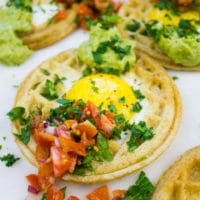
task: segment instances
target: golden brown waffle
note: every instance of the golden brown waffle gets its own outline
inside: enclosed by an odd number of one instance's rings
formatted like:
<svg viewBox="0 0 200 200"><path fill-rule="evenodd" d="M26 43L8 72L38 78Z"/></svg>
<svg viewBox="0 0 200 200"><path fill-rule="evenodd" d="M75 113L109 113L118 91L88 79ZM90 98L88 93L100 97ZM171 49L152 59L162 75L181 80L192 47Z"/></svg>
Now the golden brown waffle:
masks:
<svg viewBox="0 0 200 200"><path fill-rule="evenodd" d="M182 106L180 97L176 87L172 80L164 69L156 62L146 55L140 55L131 71L122 76L126 76L139 83L141 92L145 95L146 107L146 113L143 120L146 121L148 127L152 127L155 134L153 138L143 143L134 152L129 152L126 143L129 137L128 134L121 145L116 145L116 143L110 143L110 148L114 149L114 159L110 162L106 161L101 163L97 162L93 162L93 166L96 170L95 173L89 172L84 176L79 176L70 174L66 174L63 178L64 180L82 183L93 183L115 179L138 170L154 161L159 156L163 153L173 140L178 130L180 124L182 113ZM80 74L84 66L77 57L77 50L69 50L58 55L44 62L31 72L21 84L18 90L15 101L14 106L21 106L25 107L27 112L35 107L39 107L42 108L43 113L49 113L50 108L54 108L59 105L54 101L50 101L40 95L44 87L45 82L47 79L53 80L55 74L57 74L61 77L66 76L71 77ZM24 145L23 143L16 139L16 141L22 152L25 156L32 164L37 165L34 154L35 150L35 144L32 137L28 145ZM66 91L66 87L60 83L59 88L59 98L62 98ZM20 127L18 123L13 123L13 133L19 133ZM47 69L51 74L47 76L42 73L41 69ZM38 84L35 90L35 84Z"/></svg>
<svg viewBox="0 0 200 200"><path fill-rule="evenodd" d="M168 56L163 53L162 53L153 40L153 39L147 36L140 34L143 29L144 31L144 26L142 22L139 30L137 30L135 40L136 38L136 48L137 52L141 52L146 54L150 56L159 62L163 67L175 70L196 71L200 71L200 65L199 65L192 67L187 67L177 64L174 63ZM118 26L123 34L124 36L128 37L132 33L125 29L126 24L131 24L133 19L137 20L141 22L144 20L148 20L149 13L151 10L153 6L153 4L151 0L129 0L122 6L118 13L123 19L121 23Z"/></svg>
<svg viewBox="0 0 200 200"><path fill-rule="evenodd" d="M200 198L200 146L191 149L186 152L177 159L163 174L159 179L158 183L154 192L151 199L152 200L199 200Z"/></svg>
<svg viewBox="0 0 200 200"><path fill-rule="evenodd" d="M69 34L76 29L77 25L77 23L75 22L77 10L77 6L75 3L71 8L66 10L67 14L67 16L66 18L52 23L40 29L34 29L29 33L22 38L23 41L30 49L35 50L48 46L60 40Z"/></svg>

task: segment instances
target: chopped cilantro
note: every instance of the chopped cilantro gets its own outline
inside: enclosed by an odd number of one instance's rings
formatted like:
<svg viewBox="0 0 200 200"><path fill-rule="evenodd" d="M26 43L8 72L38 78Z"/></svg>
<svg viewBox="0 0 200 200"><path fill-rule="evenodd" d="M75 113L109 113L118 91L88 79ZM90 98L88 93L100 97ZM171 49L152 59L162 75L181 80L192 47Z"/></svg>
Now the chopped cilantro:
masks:
<svg viewBox="0 0 200 200"><path fill-rule="evenodd" d="M78 107L74 106L73 108L72 106L71 112L75 114L79 114L79 115L83 114L83 110L82 112Z"/></svg>
<svg viewBox="0 0 200 200"><path fill-rule="evenodd" d="M121 134L122 130L119 128L115 126L115 128L114 126L112 130L112 134L111 138L114 139L121 139Z"/></svg>
<svg viewBox="0 0 200 200"><path fill-rule="evenodd" d="M133 32L137 31L140 27L140 23L136 20L135 21L134 19L132 24L126 24L125 28L130 31Z"/></svg>
<svg viewBox="0 0 200 200"><path fill-rule="evenodd" d="M92 72L90 68L88 67L86 68L82 71L82 76L84 77L90 75Z"/></svg>
<svg viewBox="0 0 200 200"><path fill-rule="evenodd" d="M100 53L96 52L92 52L93 58L95 62L95 63L100 64L104 63L103 62L103 59Z"/></svg>
<svg viewBox="0 0 200 200"><path fill-rule="evenodd" d="M126 97L125 96L121 96L123 97L119 98L118 102L121 103L125 103L126 99Z"/></svg>
<svg viewBox="0 0 200 200"><path fill-rule="evenodd" d="M0 161L5 162L5 165L8 167L12 166L16 161L20 160L20 158L18 157L16 157L12 154L8 153L8 154L1 157L0 156Z"/></svg>
<svg viewBox="0 0 200 200"><path fill-rule="evenodd" d="M130 186L127 191L123 200L149 200L150 198L150 196L155 187L154 186L151 182L147 177L145 173L142 171L139 176L135 184L135 185Z"/></svg>
<svg viewBox="0 0 200 200"><path fill-rule="evenodd" d="M40 83L41 82L38 82L36 83L32 86L32 88L34 91L38 86Z"/></svg>
<svg viewBox="0 0 200 200"><path fill-rule="evenodd" d="M40 70L43 74L47 76L50 75L49 71L45 69L41 68L40 69Z"/></svg>
<svg viewBox="0 0 200 200"><path fill-rule="evenodd" d="M99 132L97 136L97 140L96 145L98 149L97 154L98 160L102 160L102 161L104 160L111 161L113 160L113 156L111 152L109 151L109 147L108 142L105 136Z"/></svg>
<svg viewBox="0 0 200 200"><path fill-rule="evenodd" d="M172 76L173 81L174 80L178 80L179 78L176 76Z"/></svg>
<svg viewBox="0 0 200 200"><path fill-rule="evenodd" d="M145 141L150 139L154 136L152 128L149 128L147 127L145 122L144 121L140 121L138 124L134 123L129 125L128 129L131 131L131 136L128 142L127 143L129 151L132 151L136 149L139 145Z"/></svg>
<svg viewBox="0 0 200 200"><path fill-rule="evenodd" d="M15 134L16 137L25 144L29 144L28 143L30 140L30 126L28 125L25 127L21 128L21 134Z"/></svg>
<svg viewBox="0 0 200 200"><path fill-rule="evenodd" d="M31 2L30 1L18 0L8 0L6 4L7 7L14 6L15 8L24 10L30 12L32 12Z"/></svg>
<svg viewBox="0 0 200 200"><path fill-rule="evenodd" d="M136 103L132 105L131 111L136 112L140 112L142 109L142 105L138 102L136 102Z"/></svg>
<svg viewBox="0 0 200 200"><path fill-rule="evenodd" d="M3 140L5 141L7 139L6 136L3 136Z"/></svg>
<svg viewBox="0 0 200 200"><path fill-rule="evenodd" d="M2 149L2 145L0 145L0 151Z"/></svg>
<svg viewBox="0 0 200 200"><path fill-rule="evenodd" d="M135 90L133 89L135 95L138 100L143 100L145 97L141 92L140 90Z"/></svg>
<svg viewBox="0 0 200 200"><path fill-rule="evenodd" d="M72 105L75 101L74 100L64 99L58 99L56 102L63 105L67 104Z"/></svg>
<svg viewBox="0 0 200 200"><path fill-rule="evenodd" d="M117 113L117 109L115 105L113 104L109 104L108 107L109 110L114 113Z"/></svg>
<svg viewBox="0 0 200 200"><path fill-rule="evenodd" d="M125 122L125 118L123 114L118 114L120 115L116 115L115 118L115 123L118 124L123 124Z"/></svg>
<svg viewBox="0 0 200 200"><path fill-rule="evenodd" d="M49 100L53 100L58 98L57 90L55 86L52 81L51 81L47 79L45 83L45 87L43 92L39 94L41 94L41 95Z"/></svg>
<svg viewBox="0 0 200 200"><path fill-rule="evenodd" d="M67 80L67 78L66 77L62 77L60 78L56 73L54 76L54 85L58 85L56 84L61 83L65 80Z"/></svg>
<svg viewBox="0 0 200 200"><path fill-rule="evenodd" d="M41 199L42 200L46 200L47 194L45 193L43 193Z"/></svg>
<svg viewBox="0 0 200 200"><path fill-rule="evenodd" d="M92 81L90 82L92 87L92 89L95 93L99 93L99 89L96 85L96 82L94 80L90 80Z"/></svg>
<svg viewBox="0 0 200 200"><path fill-rule="evenodd" d="M66 195L66 191L67 187L66 186L62 188L61 187L62 196L63 194L62 199L64 200Z"/></svg>
<svg viewBox="0 0 200 200"><path fill-rule="evenodd" d="M23 107L18 106L18 107L13 108L12 110L7 113L7 115L11 121L18 120L19 120L19 121L21 125L25 125L29 120L28 118L24 118L23 116L25 113L25 108Z"/></svg>

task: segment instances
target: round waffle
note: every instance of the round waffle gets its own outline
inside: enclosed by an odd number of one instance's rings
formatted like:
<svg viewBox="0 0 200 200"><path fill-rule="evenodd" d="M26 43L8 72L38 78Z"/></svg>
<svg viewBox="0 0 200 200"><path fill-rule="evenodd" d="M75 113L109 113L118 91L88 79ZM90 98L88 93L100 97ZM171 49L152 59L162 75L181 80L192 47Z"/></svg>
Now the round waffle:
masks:
<svg viewBox="0 0 200 200"><path fill-rule="evenodd" d="M85 175L81 176L70 174L66 174L62 177L64 180L82 183L93 183L112 180L136 171L149 164L161 155L172 142L178 130L180 124L182 113L182 109L181 98L175 85L164 69L156 62L146 55L139 54L136 64L132 67L131 71L122 75L131 77L134 81L138 81L140 84L140 90L145 96L147 103L146 107L148 111L142 120L146 122L148 127L152 127L155 135L152 139L144 142L138 148L131 152L128 151L127 142L129 135L127 135L122 144L115 150L113 161L93 162L92 164L96 172L89 172ZM42 109L42 113L48 114L51 108L57 107L58 103L49 100L40 95L44 87L45 81L48 79L53 81L55 73L61 77L66 76L71 77L81 72L84 67L84 64L80 62L77 56L77 49L72 50L66 51L46 61L41 64L29 74L21 84L18 90L15 101L14 106L23 106L26 110L26 115L31 110L39 107ZM16 142L24 155L31 163L37 166L37 162L34 155L35 153L35 143L32 137L27 146L16 138ZM60 83L58 86L59 88L59 98L62 98L66 91L65 85ZM15 121L12 126L12 133L19 133L21 126ZM48 70L49 74L48 76L43 73L42 70Z"/></svg>
<svg viewBox="0 0 200 200"><path fill-rule="evenodd" d="M29 32L29 33L22 37L23 42L27 45L30 49L35 50L48 46L60 40L69 34L76 29L77 25L77 23L75 22L77 10L77 6L75 3L72 7L66 10L67 16L67 17L61 20L55 21L52 23L41 28L34 29Z"/></svg>
<svg viewBox="0 0 200 200"><path fill-rule="evenodd" d="M196 71L200 71L200 65L195 66L191 67L186 67L182 65L178 64L175 64L166 54L162 53L160 49L158 48L153 39L147 36L141 34L141 33L145 28L143 23L142 22L140 27L136 32L135 36L136 42L136 48L137 52L141 52L147 54L152 57L160 63L163 67L175 70ZM130 0L125 3L121 8L118 13L123 19L121 23L120 23L118 27L119 27L124 36L128 37L132 33L125 29L125 25L132 23L133 19L140 21L140 22L144 21L148 21L148 17L150 12L151 11L154 4L152 2L154 1L148 0Z"/></svg>
<svg viewBox="0 0 200 200"><path fill-rule="evenodd" d="M181 200L186 199L195 200L200 199L200 146L191 149L186 152L177 159L160 177L155 190L153 194L151 199L154 200L158 200L162 199L163 200L174 199Z"/></svg>

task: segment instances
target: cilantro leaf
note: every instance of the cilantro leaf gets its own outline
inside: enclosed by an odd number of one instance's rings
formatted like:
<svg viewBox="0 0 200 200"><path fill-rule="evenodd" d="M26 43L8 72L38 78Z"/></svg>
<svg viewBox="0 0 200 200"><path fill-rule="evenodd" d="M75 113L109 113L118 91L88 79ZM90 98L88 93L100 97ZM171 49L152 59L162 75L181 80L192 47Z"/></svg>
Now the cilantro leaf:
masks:
<svg viewBox="0 0 200 200"><path fill-rule="evenodd" d="M21 134L15 134L16 137L25 144L29 144L28 143L30 140L30 127L28 124L28 126L21 128Z"/></svg>
<svg viewBox="0 0 200 200"><path fill-rule="evenodd" d="M7 113L7 115L11 121L18 120L19 120L20 124L23 125L27 123L28 121L28 119L26 119L22 116L25 114L25 108L23 107L16 107L14 108L10 111Z"/></svg>
<svg viewBox="0 0 200 200"><path fill-rule="evenodd" d="M108 107L109 110L114 113L117 113L117 109L115 105L113 104L109 104Z"/></svg>
<svg viewBox="0 0 200 200"><path fill-rule="evenodd" d="M133 88L133 91L135 95L138 100L143 100L145 97L141 92L140 90L134 90Z"/></svg>
<svg viewBox="0 0 200 200"><path fill-rule="evenodd" d="M138 102L136 102L136 103L132 105L131 111L136 112L140 112L142 109L142 105Z"/></svg>
<svg viewBox="0 0 200 200"><path fill-rule="evenodd" d="M104 135L99 132L97 137L97 141L96 145L98 149L97 155L100 160L104 160L111 161L113 160L113 156L111 152L109 150L109 146L107 140Z"/></svg>
<svg viewBox="0 0 200 200"><path fill-rule="evenodd" d="M147 177L145 173L142 171L139 176L136 182L136 184L129 187L127 192L126 193L124 198L122 199L125 200L149 200L151 192L153 191L155 187L154 186Z"/></svg>
<svg viewBox="0 0 200 200"><path fill-rule="evenodd" d="M41 94L42 96L50 100L53 100L58 98L57 90L55 86L52 81L51 81L47 79L45 83L45 87L43 92Z"/></svg>
<svg viewBox="0 0 200 200"><path fill-rule="evenodd" d="M12 154L8 153L8 154L1 157L0 156L0 161L5 162L5 165L8 167L10 167L17 161L21 159L18 157L16 157Z"/></svg>
<svg viewBox="0 0 200 200"><path fill-rule="evenodd" d="M136 20L135 21L134 19L132 24L127 24L125 27L126 29L132 32L133 32L137 31L140 27L140 23Z"/></svg>
<svg viewBox="0 0 200 200"><path fill-rule="evenodd" d="M127 142L128 148L129 151L133 151L141 144L145 141L151 139L154 135L152 128L149 128L147 127L145 122L144 121L140 121L138 124L134 123L129 125L128 129L131 131L131 135L129 141Z"/></svg>

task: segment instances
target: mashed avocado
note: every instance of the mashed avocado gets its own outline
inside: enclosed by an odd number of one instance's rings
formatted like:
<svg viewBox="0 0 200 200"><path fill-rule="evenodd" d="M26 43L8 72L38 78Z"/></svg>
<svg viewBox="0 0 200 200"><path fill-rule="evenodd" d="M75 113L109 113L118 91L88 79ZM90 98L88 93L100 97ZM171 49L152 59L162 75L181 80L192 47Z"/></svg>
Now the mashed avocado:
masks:
<svg viewBox="0 0 200 200"><path fill-rule="evenodd" d="M22 63L31 55L32 51L28 49L18 37L17 35L22 35L26 33L31 29L32 13L23 9L16 8L13 6L2 9L0 9L0 50L1 48L0 55L0 62L6 65L18 65Z"/></svg>
<svg viewBox="0 0 200 200"><path fill-rule="evenodd" d="M89 68L94 68L98 71L102 71L107 72L111 69L113 70L111 71L117 71L120 73L126 71L131 67L132 67L135 62L136 58L133 50L134 48L134 42L130 40L124 39L122 39L120 34L116 27L108 29L103 29L100 24L96 24L98 25L92 27L90 33L90 37L88 41L82 43L78 50L78 55L80 60L86 64L87 64Z"/></svg>
<svg viewBox="0 0 200 200"><path fill-rule="evenodd" d="M182 64L182 65L187 67L194 66L200 63L200 41L196 40L195 38L185 37L182 38L176 37L167 38L162 36L159 41L158 44L159 48L165 53L177 64Z"/></svg>

